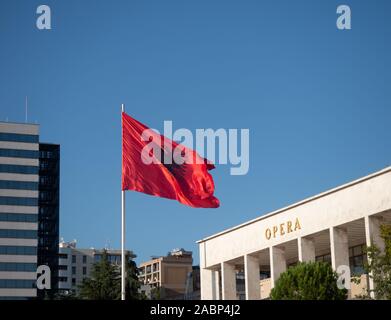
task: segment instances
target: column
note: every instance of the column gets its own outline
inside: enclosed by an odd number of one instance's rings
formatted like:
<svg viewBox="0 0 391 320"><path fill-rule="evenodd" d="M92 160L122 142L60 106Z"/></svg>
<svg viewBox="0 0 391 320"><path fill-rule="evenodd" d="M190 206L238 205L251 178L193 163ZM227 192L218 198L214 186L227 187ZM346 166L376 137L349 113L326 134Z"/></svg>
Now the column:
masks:
<svg viewBox="0 0 391 320"><path fill-rule="evenodd" d="M285 272L286 270L286 264L285 249L283 248L273 246L269 248L270 257L271 277L271 287L273 288L281 273Z"/></svg>
<svg viewBox="0 0 391 320"><path fill-rule="evenodd" d="M201 300L217 300L220 298L219 289L219 272L217 271L203 268L200 273L201 289Z"/></svg>
<svg viewBox="0 0 391 320"><path fill-rule="evenodd" d="M335 271L339 266L344 265L349 266L349 255L348 236L347 231L343 229L336 227L330 227L330 235L331 255L332 267Z"/></svg>
<svg viewBox="0 0 391 320"><path fill-rule="evenodd" d="M299 237L298 240L298 251L299 261L302 262L306 262L315 261L315 243L313 239L311 238L305 238Z"/></svg>
<svg viewBox="0 0 391 320"><path fill-rule="evenodd" d="M206 243L202 242L199 246L200 254L200 272L201 300L215 300L220 299L219 278L219 272L214 269L208 269L206 261Z"/></svg>
<svg viewBox="0 0 391 320"><path fill-rule="evenodd" d="M220 272L218 271L214 271L213 277L214 283L214 300L221 300L220 293Z"/></svg>
<svg viewBox="0 0 391 320"><path fill-rule="evenodd" d="M221 270L222 292L222 300L235 300L237 299L236 292L236 278L235 265L226 262L222 262L224 263L221 263Z"/></svg>
<svg viewBox="0 0 391 320"><path fill-rule="evenodd" d="M347 230L341 228L335 227L331 227L330 230L331 259L332 267L335 271L340 266L344 265L350 267L349 258L349 254L348 235ZM349 280L345 278L345 281L349 281L345 285L348 290L348 298L352 297L351 296L350 283L351 280L349 276Z"/></svg>
<svg viewBox="0 0 391 320"><path fill-rule="evenodd" d="M385 247L384 242L380 235L380 232L381 218L376 217L372 216L367 216L366 215L365 220L366 245L369 246L375 245L376 246L383 252ZM374 290L375 286L372 278L371 279L371 274L369 274L368 281L368 289L370 290L370 294L372 298L375 298L373 290ZM369 263L369 258L368 261Z"/></svg>
<svg viewBox="0 0 391 320"><path fill-rule="evenodd" d="M258 257L253 256L249 255L245 255L244 258L245 280L245 288L246 300L260 300L260 270Z"/></svg>

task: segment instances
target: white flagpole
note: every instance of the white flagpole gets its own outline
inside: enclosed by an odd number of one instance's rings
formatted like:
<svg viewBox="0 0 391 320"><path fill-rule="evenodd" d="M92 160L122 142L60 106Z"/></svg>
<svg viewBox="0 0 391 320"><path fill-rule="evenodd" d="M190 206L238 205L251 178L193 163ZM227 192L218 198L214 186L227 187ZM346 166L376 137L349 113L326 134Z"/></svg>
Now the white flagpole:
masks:
<svg viewBox="0 0 391 320"><path fill-rule="evenodd" d="M125 260L125 191L121 189L121 300L125 300L125 286L126 272L125 265L126 267ZM125 112L124 111L124 104L121 105L122 112ZM121 120L122 118L122 113L121 114Z"/></svg>

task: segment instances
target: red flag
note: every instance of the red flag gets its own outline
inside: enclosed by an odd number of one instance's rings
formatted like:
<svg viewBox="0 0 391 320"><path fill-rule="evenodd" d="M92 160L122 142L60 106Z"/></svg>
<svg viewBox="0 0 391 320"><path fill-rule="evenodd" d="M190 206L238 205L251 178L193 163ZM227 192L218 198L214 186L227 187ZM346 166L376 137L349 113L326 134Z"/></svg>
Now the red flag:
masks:
<svg viewBox="0 0 391 320"><path fill-rule="evenodd" d="M193 150L175 142L157 133L131 117L122 111L122 190L132 190L160 197L176 200L184 204L192 207L215 208L219 207L219 200L213 196L214 190L214 182L212 176L207 172L215 167L206 160L201 157ZM179 165L175 159L175 155L179 155L187 161Z"/></svg>

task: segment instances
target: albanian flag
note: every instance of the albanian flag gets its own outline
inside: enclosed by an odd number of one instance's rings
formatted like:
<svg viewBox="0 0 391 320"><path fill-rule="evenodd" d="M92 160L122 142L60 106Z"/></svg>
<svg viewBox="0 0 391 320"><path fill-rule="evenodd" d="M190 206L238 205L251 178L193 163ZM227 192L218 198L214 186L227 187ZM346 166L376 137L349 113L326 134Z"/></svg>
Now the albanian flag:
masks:
<svg viewBox="0 0 391 320"><path fill-rule="evenodd" d="M219 200L213 195L214 191L214 182L212 177L208 171L214 169L214 165L198 155L195 151L171 140L164 136L157 133L131 117L122 111L122 190L132 190L160 197L176 200L183 204L193 207L206 208L215 208L219 207Z"/></svg>

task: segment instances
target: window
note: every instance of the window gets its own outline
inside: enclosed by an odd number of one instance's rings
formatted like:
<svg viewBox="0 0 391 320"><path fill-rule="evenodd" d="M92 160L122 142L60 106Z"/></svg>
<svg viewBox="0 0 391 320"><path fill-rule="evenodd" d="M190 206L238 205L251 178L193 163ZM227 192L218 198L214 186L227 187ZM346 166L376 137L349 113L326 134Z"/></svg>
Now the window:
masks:
<svg viewBox="0 0 391 320"><path fill-rule="evenodd" d="M3 280L5 279L0 279L0 288L34 288L36 283L36 280L25 280L13 279L9 279Z"/></svg>
<svg viewBox="0 0 391 320"><path fill-rule="evenodd" d="M367 257L364 250L364 245L360 245L349 248L349 262L352 274L354 274L359 275L364 273L365 272L364 268L365 262L366 264Z"/></svg>
<svg viewBox="0 0 391 320"><path fill-rule="evenodd" d="M326 262L331 264L331 254L324 254L326 255L321 255L316 257L316 261Z"/></svg>
<svg viewBox="0 0 391 320"><path fill-rule="evenodd" d="M68 280L68 278L66 277L58 277L58 281L61 282L67 282Z"/></svg>
<svg viewBox="0 0 391 320"><path fill-rule="evenodd" d="M0 149L0 156L5 157L24 158L34 159L38 159L38 151L22 150L4 149Z"/></svg>
<svg viewBox="0 0 391 320"><path fill-rule="evenodd" d="M29 214L9 213L0 213L0 221L19 222L38 222L38 215L36 214Z"/></svg>
<svg viewBox="0 0 391 320"><path fill-rule="evenodd" d="M0 229L0 238L16 238L33 239L37 239L37 231L35 230L16 230Z"/></svg>
<svg viewBox="0 0 391 320"><path fill-rule="evenodd" d="M68 259L68 254L59 254L59 258L62 259Z"/></svg>
<svg viewBox="0 0 391 320"><path fill-rule="evenodd" d="M8 133L0 133L0 141L17 142L34 143L38 143L39 141L39 136L37 135L28 134Z"/></svg>
<svg viewBox="0 0 391 320"><path fill-rule="evenodd" d="M68 269L67 265L59 265L58 268L58 270L68 270Z"/></svg>
<svg viewBox="0 0 391 320"><path fill-rule="evenodd" d="M37 249L36 247L24 246L0 246L0 255L36 255L37 253Z"/></svg>
<svg viewBox="0 0 391 320"><path fill-rule="evenodd" d="M87 262L87 256L85 255L83 255L83 264L86 264Z"/></svg>
<svg viewBox="0 0 391 320"><path fill-rule="evenodd" d="M23 190L38 190L38 183L36 182L15 181L4 180L0 180L0 189L4 189Z"/></svg>
<svg viewBox="0 0 391 320"><path fill-rule="evenodd" d="M76 278L72 278L72 285L76 285Z"/></svg>
<svg viewBox="0 0 391 320"><path fill-rule="evenodd" d="M76 273L76 268L74 265L72 268L72 275L75 275Z"/></svg>
<svg viewBox="0 0 391 320"><path fill-rule="evenodd" d="M76 255L72 255L72 263L76 263Z"/></svg>
<svg viewBox="0 0 391 320"><path fill-rule="evenodd" d="M39 167L37 166L32 166L16 165L0 164L0 172L8 173L12 173L31 174L38 174L39 172Z"/></svg>
<svg viewBox="0 0 391 320"><path fill-rule="evenodd" d="M0 271L9 271L32 272L36 272L37 268L37 267L36 263L22 263L0 262Z"/></svg>
<svg viewBox="0 0 391 320"><path fill-rule="evenodd" d="M83 267L83 275L86 275L87 273L87 267Z"/></svg>
<svg viewBox="0 0 391 320"><path fill-rule="evenodd" d="M0 196L0 205L12 205L31 206L38 206L38 200L37 198L33 198L15 197L4 197Z"/></svg>

